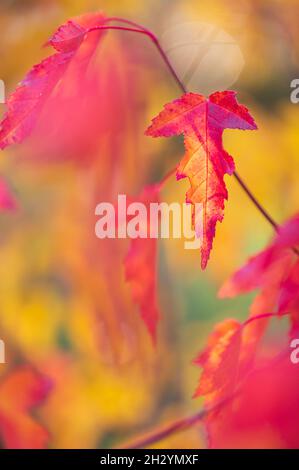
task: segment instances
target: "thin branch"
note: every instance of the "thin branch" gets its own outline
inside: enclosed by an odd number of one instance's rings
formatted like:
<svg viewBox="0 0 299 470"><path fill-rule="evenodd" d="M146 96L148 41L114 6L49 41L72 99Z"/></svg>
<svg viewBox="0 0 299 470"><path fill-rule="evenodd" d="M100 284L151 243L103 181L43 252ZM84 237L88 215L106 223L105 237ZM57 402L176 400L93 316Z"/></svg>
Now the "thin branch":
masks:
<svg viewBox="0 0 299 470"><path fill-rule="evenodd" d="M150 446L172 435L176 434L185 430L200 422L205 418L211 413L220 410L223 406L229 402L237 396L237 392L225 399L220 401L215 405L213 407L204 409L199 412L184 418L175 421L171 423L167 426L144 437L135 441L132 441L118 448L121 449L132 449L145 448Z"/></svg>
<svg viewBox="0 0 299 470"><path fill-rule="evenodd" d="M153 42L156 38L155 35L151 32L144 29L134 28L134 27L114 26L108 26L102 25L104 26L95 26L87 30L87 33L98 31L111 30L126 31L130 32L139 33L148 36Z"/></svg>
<svg viewBox="0 0 299 470"><path fill-rule="evenodd" d="M262 313L264 314L260 314L253 316L249 317L242 325L243 328L247 326L253 322L260 320L272 318L280 318L284 316L288 316L290 314L288 313L283 313L279 314L275 313Z"/></svg>
<svg viewBox="0 0 299 470"><path fill-rule="evenodd" d="M110 17L106 19L106 22L117 22L129 25L144 31L149 31L150 33L152 32L143 26L133 21L129 20L119 17Z"/></svg>
<svg viewBox="0 0 299 470"><path fill-rule="evenodd" d="M159 183L159 185L160 185L162 189L163 187L170 178L175 175L177 169L176 167L174 168L167 173Z"/></svg>
<svg viewBox="0 0 299 470"><path fill-rule="evenodd" d="M130 21L122 20L123 24L133 25L133 27L115 26L96 26L89 29L88 32L96 31L101 30L115 30L131 32L137 33L145 35L150 38L150 39L155 46L165 64L178 85L185 94L187 91L184 85L180 80L176 72L172 66L165 52L162 48L158 39L153 32L144 28L140 26L136 23ZM116 21L120 21L119 17Z"/></svg>
<svg viewBox="0 0 299 470"><path fill-rule="evenodd" d="M178 76L175 70L170 62L157 37L153 32L141 25L135 22L117 17L112 17L108 20L112 21L116 21L125 24L130 25L148 34L151 39L156 47L162 59L166 65L177 84L181 90L186 94L187 90L185 86Z"/></svg>
<svg viewBox="0 0 299 470"><path fill-rule="evenodd" d="M169 70L173 77L177 83L179 87L182 91L183 93L187 93L188 91L183 83L178 76L175 70L171 64L165 52L161 46L159 41L156 37L154 43L158 51Z"/></svg>
<svg viewBox="0 0 299 470"><path fill-rule="evenodd" d="M251 191L249 189L247 186L236 171L235 170L234 175L234 176L242 188L253 203L256 207L261 213L264 217L271 225L274 229L274 230L278 232L279 226L269 214L258 201Z"/></svg>
<svg viewBox="0 0 299 470"><path fill-rule="evenodd" d="M257 208L263 215L268 222L269 222L276 232L278 232L280 227L258 201L252 193L244 182L236 171L235 170L234 175L236 179L253 203ZM299 250L295 247L291 247L292 251L298 256L299 256Z"/></svg>
<svg viewBox="0 0 299 470"><path fill-rule="evenodd" d="M261 371L268 366L265 365L257 369L250 371L232 394L219 401L214 405L208 408L206 408L192 415L174 421L168 425L158 430L151 433L140 439L128 443L120 447L122 449L130 449L145 448L170 436L183 431L204 420L210 414L219 410L224 406L236 398L241 392L246 379L252 374ZM255 321L272 318L278 318L289 314L284 314L280 315L271 313L262 314L250 317L240 325L240 328L244 328ZM285 356L284 352L274 358L271 362L271 364L275 364L280 359Z"/></svg>

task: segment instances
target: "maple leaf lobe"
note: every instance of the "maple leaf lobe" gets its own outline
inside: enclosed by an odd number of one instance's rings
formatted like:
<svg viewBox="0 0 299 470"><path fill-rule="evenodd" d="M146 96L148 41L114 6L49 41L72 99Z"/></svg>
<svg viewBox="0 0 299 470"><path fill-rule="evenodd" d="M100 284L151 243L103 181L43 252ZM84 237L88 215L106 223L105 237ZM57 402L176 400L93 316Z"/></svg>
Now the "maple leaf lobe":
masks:
<svg viewBox="0 0 299 470"><path fill-rule="evenodd" d="M85 36L87 29L84 28L79 24L74 21L70 20L68 22L60 26L46 44L46 45L50 45L55 48L59 52L69 52L79 47Z"/></svg>

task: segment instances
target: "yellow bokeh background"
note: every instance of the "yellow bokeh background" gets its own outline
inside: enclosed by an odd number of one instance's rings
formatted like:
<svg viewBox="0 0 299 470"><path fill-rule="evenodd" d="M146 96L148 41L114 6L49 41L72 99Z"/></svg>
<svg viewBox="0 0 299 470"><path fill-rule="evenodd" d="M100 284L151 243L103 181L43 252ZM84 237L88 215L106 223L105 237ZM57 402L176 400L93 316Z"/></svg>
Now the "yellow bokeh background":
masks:
<svg viewBox="0 0 299 470"><path fill-rule="evenodd" d="M142 134L152 118L170 100L181 94L148 40L117 33L107 40L106 77L116 66L123 99L121 110L126 121L125 133L118 136L122 160L108 186L109 163L115 156L113 135L102 139L99 150L109 158L90 167L73 166L67 162L38 166L30 158L27 145L8 148L2 154L0 170L11 186L20 206L18 212L0 215L0 336L6 343L6 365L0 365L1 375L19 361L29 362L53 380L54 386L48 398L38 411L39 419L50 432L50 448L89 448L118 446L168 422L199 409L202 403L191 399L200 371L190 363L205 342L214 323L227 317L246 318L250 296L227 301L217 299L217 290L227 277L252 254L264 247L274 233L244 193L233 177L226 177L229 194L224 221L218 227L210 262L206 271L201 273L199 252L185 250L181 240L165 240L159 244L159 276L158 287L162 316L156 348L152 345L124 279L122 261L127 244L116 249L94 238L94 202L92 188L110 186L112 196L122 190L134 196L147 184L159 180L179 162L183 150L182 139L152 140ZM235 86L240 101L248 106L258 125L258 132L226 131L224 138L225 148L234 157L238 171L256 196L279 223L298 211L299 189L298 181L299 159L299 107L290 102L290 83L296 77L299 56L298 1L243 0L191 1L81 0L2 0L0 8L1 41L0 46L1 60L0 77L11 92L30 67L48 54L41 47L57 26L72 16L100 9L110 16L120 16L145 25L161 36L172 20L177 22L198 21L215 25L234 37L244 56L245 66ZM186 448L206 446L204 428L198 426L159 443L157 447ZM184 201L188 183L172 178L162 191L164 201ZM131 73L136 79L134 96L127 91ZM123 53L132 55L125 61ZM6 110L1 103L1 114Z"/></svg>

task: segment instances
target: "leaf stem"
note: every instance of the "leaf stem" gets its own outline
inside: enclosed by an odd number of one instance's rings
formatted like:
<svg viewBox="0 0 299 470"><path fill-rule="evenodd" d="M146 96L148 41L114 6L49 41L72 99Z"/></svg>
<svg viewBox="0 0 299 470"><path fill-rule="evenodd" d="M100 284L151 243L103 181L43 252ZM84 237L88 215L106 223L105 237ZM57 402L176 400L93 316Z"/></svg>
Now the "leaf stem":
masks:
<svg viewBox="0 0 299 470"><path fill-rule="evenodd" d="M180 89L186 94L187 90L185 86L178 76L175 70L170 62L157 37L152 31L137 23L117 17L112 17L108 19L111 21L116 21L125 24L133 26L134 28L138 28L139 30L144 32L144 34L147 34L154 44L157 50L161 57L177 84Z"/></svg>
<svg viewBox="0 0 299 470"><path fill-rule="evenodd" d="M177 169L176 167L174 168L167 173L162 179L159 184L160 184L161 188L163 188L166 183L171 177L175 175Z"/></svg>
<svg viewBox="0 0 299 470"><path fill-rule="evenodd" d="M270 215L258 201L251 191L249 189L237 172L235 170L234 175L234 176L239 184L250 199L256 207L264 217L274 229L274 230L278 232L279 226Z"/></svg>
<svg viewBox="0 0 299 470"><path fill-rule="evenodd" d="M133 22L114 17L109 20L115 19L113 20L120 22L130 25L133 27L117 26L96 26L89 29L88 32L100 30L115 30L131 32L142 34L148 36L155 46L166 66L180 88L185 94L187 91L184 85L180 80L176 72L170 62L158 39L153 32Z"/></svg>

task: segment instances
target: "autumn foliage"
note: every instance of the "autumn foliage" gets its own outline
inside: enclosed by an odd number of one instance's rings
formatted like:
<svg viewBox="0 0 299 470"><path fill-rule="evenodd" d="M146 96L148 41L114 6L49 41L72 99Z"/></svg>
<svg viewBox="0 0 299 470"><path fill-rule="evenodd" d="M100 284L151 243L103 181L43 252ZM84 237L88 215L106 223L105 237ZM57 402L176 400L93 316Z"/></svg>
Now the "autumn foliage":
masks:
<svg viewBox="0 0 299 470"><path fill-rule="evenodd" d="M97 201L103 199L114 201L117 193L131 188L133 180L139 182L130 195L131 199L146 204L161 201L165 185L171 182L175 172L177 180L188 178L186 202L193 206L201 202L203 209L203 232L198 229L193 208L194 229L201 241L200 253L202 270L206 269L213 250L213 242L224 218L224 209L229 193L225 178L233 175L238 167L238 155L234 158L224 149L223 134L226 129L258 130L251 112L237 101L236 91L216 91L208 97L190 91L165 105L146 130L139 127L134 109L129 105L132 94L130 75L124 77L116 70L109 54L104 51L107 37L114 34L115 20L101 13L94 13L72 18L59 27L46 43L53 53L31 69L7 100L5 115L0 125L0 144L1 150L19 143L24 152L20 161L33 161L42 176L45 167L73 165L79 175L74 192L80 191L84 173L89 182L85 197L74 217L74 224L80 228L74 235L75 257L67 243L63 249L63 261L68 281L83 299L92 299L88 322L106 364L103 369L107 374L136 348L138 357L146 357L159 347L159 327L164 315L165 299L161 307L159 299L159 271L158 241L150 238L135 238L125 246L106 240L100 243L94 239L91 216ZM289 342L299 331L299 216L295 215L278 228L273 240L261 251L252 257L225 282L219 293L220 298L231 298L257 290L247 319L241 321L230 318L217 323L194 362L201 370L194 398L202 398L206 414L202 417L209 447L264 447L293 448L299 446L299 394L298 371L289 358ZM13 367L0 378L0 434L3 445L9 448L42 448L52 444L49 431L33 417L32 410L47 402L55 392L55 385L60 392L61 371L69 361L59 357L52 371L51 361L43 359L36 370L29 365ZM141 146L137 139L144 134L151 137L183 136L185 152L176 162L174 171L169 166L169 177L143 185L144 173L139 158ZM2 211L17 211L22 203L10 188L9 184L1 176L0 187L0 205ZM133 147L137 157L130 164L131 172L122 188L118 186L126 164L123 150L132 148L125 138L130 132L133 136ZM272 323L287 320L288 326L274 344L267 344L267 333ZM152 37L145 29L122 20L121 25L125 31ZM136 307L150 337L149 346L145 346L144 326L137 323ZM126 43L117 49L122 61L129 54ZM62 231L60 224L64 215L62 210L54 237L58 239ZM127 286L119 288L123 276ZM194 252L196 258L200 270L199 253ZM52 377L47 379L47 363Z"/></svg>

